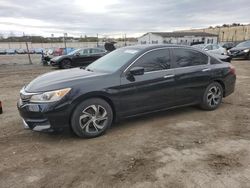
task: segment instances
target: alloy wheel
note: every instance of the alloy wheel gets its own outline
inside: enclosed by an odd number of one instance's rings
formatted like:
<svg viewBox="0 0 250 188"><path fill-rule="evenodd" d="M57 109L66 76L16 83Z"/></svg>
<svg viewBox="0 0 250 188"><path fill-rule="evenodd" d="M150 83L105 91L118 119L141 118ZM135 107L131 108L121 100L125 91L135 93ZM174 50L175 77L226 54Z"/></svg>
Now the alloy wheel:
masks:
<svg viewBox="0 0 250 188"><path fill-rule="evenodd" d="M207 94L207 102L209 106L213 107L217 106L220 102L222 97L222 93L221 89L217 86L214 86L210 88Z"/></svg>
<svg viewBox="0 0 250 188"><path fill-rule="evenodd" d="M97 133L101 131L106 125L108 121L108 114L106 110L103 106L99 105L91 105L87 107L82 111L82 114L79 119L79 123L82 130L87 132L88 133Z"/></svg>
<svg viewBox="0 0 250 188"><path fill-rule="evenodd" d="M62 65L63 68L66 69L71 68L71 61L69 60L63 60Z"/></svg>

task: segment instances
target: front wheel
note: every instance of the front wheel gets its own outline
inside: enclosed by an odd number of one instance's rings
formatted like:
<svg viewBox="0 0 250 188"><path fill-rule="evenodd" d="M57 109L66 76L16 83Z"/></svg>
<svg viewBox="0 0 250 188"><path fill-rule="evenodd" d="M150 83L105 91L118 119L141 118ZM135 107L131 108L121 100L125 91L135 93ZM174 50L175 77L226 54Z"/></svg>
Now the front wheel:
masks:
<svg viewBox="0 0 250 188"><path fill-rule="evenodd" d="M112 109L109 104L105 101L101 99L97 98L91 98L93 99L88 99L79 104L74 111L71 118L71 125L73 130L76 135L80 137L91 138L96 137L101 135L111 126L113 118L113 114Z"/></svg>
<svg viewBox="0 0 250 188"><path fill-rule="evenodd" d="M64 59L61 63L60 68L66 69L71 68L71 61L68 59Z"/></svg>
<svg viewBox="0 0 250 188"><path fill-rule="evenodd" d="M223 90L222 86L218 83L216 82L214 82L210 84L206 89L203 96L201 105L200 105L202 109L207 110L214 110L218 108L222 101L223 95Z"/></svg>

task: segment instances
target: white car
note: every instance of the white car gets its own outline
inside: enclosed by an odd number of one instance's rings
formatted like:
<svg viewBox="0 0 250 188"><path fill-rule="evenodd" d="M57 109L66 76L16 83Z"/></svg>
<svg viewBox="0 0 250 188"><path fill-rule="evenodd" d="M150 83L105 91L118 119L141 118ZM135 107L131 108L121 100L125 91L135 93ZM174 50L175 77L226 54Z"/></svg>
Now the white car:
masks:
<svg viewBox="0 0 250 188"><path fill-rule="evenodd" d="M193 47L201 49L210 53L212 53L222 55L227 55L227 50L221 46L217 44L199 44L197 45L193 45Z"/></svg>

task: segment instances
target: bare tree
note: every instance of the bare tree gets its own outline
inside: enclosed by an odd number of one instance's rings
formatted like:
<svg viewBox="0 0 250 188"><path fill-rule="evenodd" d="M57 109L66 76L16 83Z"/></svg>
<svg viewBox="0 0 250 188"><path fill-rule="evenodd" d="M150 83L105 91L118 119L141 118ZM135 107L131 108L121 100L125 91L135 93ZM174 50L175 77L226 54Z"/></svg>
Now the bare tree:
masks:
<svg viewBox="0 0 250 188"><path fill-rule="evenodd" d="M26 39L25 41L27 53L29 62L29 64L33 64L31 60L29 49L27 40L29 38L24 36L26 35L23 33L23 35Z"/></svg>

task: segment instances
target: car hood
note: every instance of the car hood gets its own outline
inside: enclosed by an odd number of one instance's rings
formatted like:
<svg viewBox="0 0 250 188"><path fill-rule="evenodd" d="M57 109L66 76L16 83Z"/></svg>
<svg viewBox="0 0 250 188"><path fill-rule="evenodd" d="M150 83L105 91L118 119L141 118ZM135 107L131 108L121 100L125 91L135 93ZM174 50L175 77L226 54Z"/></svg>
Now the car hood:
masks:
<svg viewBox="0 0 250 188"><path fill-rule="evenodd" d="M56 56L51 59L51 61L57 61L62 59L66 57L68 57L68 55L62 55L60 56Z"/></svg>
<svg viewBox="0 0 250 188"><path fill-rule="evenodd" d="M250 49L250 47L234 47L229 50L230 51L241 51L246 49Z"/></svg>
<svg viewBox="0 0 250 188"><path fill-rule="evenodd" d="M50 72L37 77L26 86L25 89L26 92L41 92L48 91L65 88L73 86L77 83L79 83L85 81L94 77L97 77L108 74L106 73L91 72L80 68L74 68L72 69L62 70Z"/></svg>
<svg viewBox="0 0 250 188"><path fill-rule="evenodd" d="M222 59L229 57L230 56L218 54L213 54L211 53L210 55L217 58Z"/></svg>

